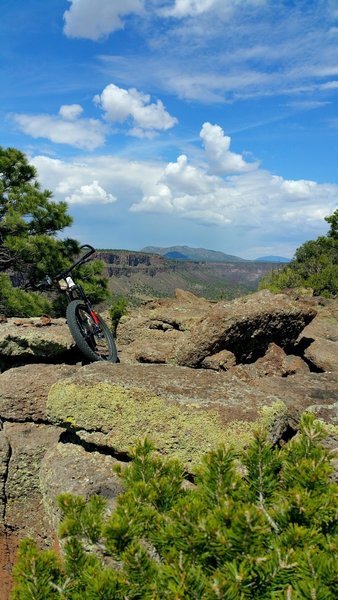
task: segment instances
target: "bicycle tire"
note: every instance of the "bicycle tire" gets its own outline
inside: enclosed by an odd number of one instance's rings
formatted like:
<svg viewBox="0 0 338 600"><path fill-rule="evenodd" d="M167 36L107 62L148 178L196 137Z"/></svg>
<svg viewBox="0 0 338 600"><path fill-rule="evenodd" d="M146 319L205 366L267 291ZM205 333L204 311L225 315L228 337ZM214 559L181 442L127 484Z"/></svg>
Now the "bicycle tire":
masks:
<svg viewBox="0 0 338 600"><path fill-rule="evenodd" d="M77 346L84 355L92 361L104 361L117 362L117 351L115 341L112 333L105 322L100 315L96 315L99 321L99 332L95 331L96 327L93 319L88 308L84 302L80 300L73 300L68 304L66 313L67 323L72 336ZM105 342L103 350L103 341Z"/></svg>

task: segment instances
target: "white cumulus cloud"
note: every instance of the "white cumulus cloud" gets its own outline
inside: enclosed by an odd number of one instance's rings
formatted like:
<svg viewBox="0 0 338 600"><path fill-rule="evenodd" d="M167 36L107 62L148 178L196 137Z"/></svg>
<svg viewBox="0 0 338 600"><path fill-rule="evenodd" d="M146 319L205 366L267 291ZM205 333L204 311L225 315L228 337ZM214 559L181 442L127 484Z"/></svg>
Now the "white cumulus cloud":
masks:
<svg viewBox="0 0 338 600"><path fill-rule="evenodd" d="M151 97L133 88L127 90L119 87L114 84L108 84L101 94L94 97L94 102L104 110L106 120L112 122L124 122L130 119L133 126L130 130L130 134L140 137L152 135L156 132L169 129L177 123L177 119L169 114L160 99L151 104Z"/></svg>
<svg viewBox="0 0 338 600"><path fill-rule="evenodd" d="M55 143L71 145L77 148L88 150L93 150L104 144L107 130L107 126L98 120L94 119L77 119L83 108L79 105L62 105L58 115L39 114L41 115L13 114L11 117L21 131L35 138L45 138Z"/></svg>
<svg viewBox="0 0 338 600"><path fill-rule="evenodd" d="M230 151L231 138L225 135L223 130L220 126L211 124L207 122L204 123L200 132L200 136L203 141L207 159L212 170L216 173L222 174L239 173L251 170L258 167L258 163L248 163L243 159L242 155L234 153Z"/></svg>
<svg viewBox="0 0 338 600"><path fill-rule="evenodd" d="M180 154L176 161L165 163L158 161L138 160L110 155L81 157L81 160L60 160L45 156L32 157L31 161L37 169L41 185L53 191L56 200L66 200L75 207L84 207L89 204L106 205L107 226L114 223L114 207L118 206L119 215L126 220L130 219L131 227L150 219L157 218L158 228L163 227L163 234L168 235L167 227L171 219L162 219L161 215L185 221L193 226L206 225L217 228L210 229L210 238L224 236L225 240L234 239L237 246L257 248L248 252L253 257L266 253L263 249L271 246L269 253L276 253L273 248L286 248L289 255L299 244L296 240L313 239L325 230L324 217L333 213L338 204L338 185L302 179L287 179L269 172L256 164L256 168L249 170L244 165L242 169L216 173L208 161L204 150L205 161L198 154L198 163L185 154ZM176 231L172 231L173 239Z"/></svg>
<svg viewBox="0 0 338 600"><path fill-rule="evenodd" d="M78 118L83 111L83 108L78 104L73 104L71 105L62 105L59 110L59 114L63 119L68 120L74 120Z"/></svg>
<svg viewBox="0 0 338 600"><path fill-rule="evenodd" d="M66 196L65 200L70 204L108 204L116 202L116 198L110 193L109 193L100 186L97 179L90 184L83 185L79 188L74 191L70 196Z"/></svg>
<svg viewBox="0 0 338 600"><path fill-rule="evenodd" d="M85 38L95 40L106 37L112 32L124 27L122 18L134 13L140 13L143 8L143 0L68 0L71 4L70 8L64 14L64 32L68 37L81 38Z"/></svg>
<svg viewBox="0 0 338 600"><path fill-rule="evenodd" d="M56 200L66 200L70 203L88 203L90 198L91 203L111 204L120 199L130 198L132 202L152 189L154 182L160 177L161 167L146 161L132 161L111 155L81 157L81 161L76 159L62 160L41 155L30 158L31 163L36 167L42 187L52 190Z"/></svg>
<svg viewBox="0 0 338 600"><path fill-rule="evenodd" d="M202 127L201 136L204 143L207 162L206 168L190 165L187 156L181 155L177 160L163 167L161 175L146 194L130 208L134 212L153 212L175 214L207 224L225 225L229 223L234 226L273 232L279 236L283 230L286 236L293 230L311 228L334 210L337 205L338 195L338 186L331 184L322 184L309 180L288 180L260 168L258 163L246 163L241 154L230 153L230 139L219 126L213 126L207 123Z"/></svg>

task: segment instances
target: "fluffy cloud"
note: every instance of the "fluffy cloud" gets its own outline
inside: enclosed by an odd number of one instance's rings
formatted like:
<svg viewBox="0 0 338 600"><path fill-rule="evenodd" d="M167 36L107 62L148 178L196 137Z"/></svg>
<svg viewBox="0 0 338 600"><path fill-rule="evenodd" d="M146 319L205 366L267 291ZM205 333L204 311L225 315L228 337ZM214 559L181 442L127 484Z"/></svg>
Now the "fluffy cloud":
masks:
<svg viewBox="0 0 338 600"><path fill-rule="evenodd" d="M230 151L231 138L225 135L221 127L217 125L211 125L209 122L204 123L200 132L200 136L204 143L205 153L210 166L213 171L220 174L240 173L252 170L258 167L258 163L247 163L240 154L237 154Z"/></svg>
<svg viewBox="0 0 338 600"><path fill-rule="evenodd" d="M96 95L93 101L105 111L105 119L111 122L124 122L130 119L134 125L129 132L137 137L151 136L157 131L166 130L172 127L177 123L177 119L169 114L160 100L152 104L150 96L132 88L128 90L121 88L113 84L109 84L103 91L101 95Z"/></svg>
<svg viewBox="0 0 338 600"><path fill-rule="evenodd" d="M59 110L59 114L63 119L68 120L74 120L78 118L83 111L83 108L78 104L73 104L71 105L62 105Z"/></svg>
<svg viewBox="0 0 338 600"><path fill-rule="evenodd" d="M186 158L181 156L176 163L171 163L163 169L161 176L154 185L151 193L144 196L141 201L133 204L132 212L159 212L171 214L178 214L185 218L197 220L207 224L215 224L222 225L230 223L234 226L257 228L262 232L276 230L276 237L281 234L283 228L299 228L303 230L317 225L326 215L331 213L337 202L338 196L338 187L331 184L318 184L312 181L288 181L280 177L272 176L269 172L262 170L230 176L226 179L219 177L212 177L203 171L196 169L199 183L189 189L190 174Z"/></svg>
<svg viewBox="0 0 338 600"><path fill-rule="evenodd" d="M52 189L56 200L66 200L70 203L74 203L111 204L122 198L129 198L134 201L152 188L155 181L159 178L161 171L161 166L144 161L133 161L113 156L92 156L82 157L81 161L73 160L61 160L41 155L30 158L30 162L37 168L42 187Z"/></svg>
<svg viewBox="0 0 338 600"><path fill-rule="evenodd" d="M155 212L173 214L205 223L223 225L230 223L234 226L253 228L263 231L276 231L278 236L284 228L286 233L290 230L311 228L334 210L338 199L338 186L331 184L321 184L307 180L287 180L259 168L257 163L246 163L242 156L229 151L231 139L225 136L221 128L207 123L203 125L200 135L204 142L207 157L211 162L210 171L190 165L185 155L180 155L175 163L170 163L164 167L160 176L149 193L144 195L142 199L132 205L131 210L135 212ZM211 160L213 149L216 156ZM214 174L216 164L218 175Z"/></svg>
<svg viewBox="0 0 338 600"><path fill-rule="evenodd" d="M42 186L53 190L57 200L65 200L78 207L89 203L107 205L107 227L110 219L109 207L118 206L119 215L134 224L158 214L157 224L168 238L168 219L162 219L161 215L165 214L176 219L185 219L189 224L216 226L216 229L210 229L210 248L214 237L224 235L227 239L234 238L238 247L242 244L244 253L253 257L265 253L264 248L272 253L287 251L290 255L301 240L314 238L325 230L324 217L332 213L338 205L338 185L307 180L290 180L274 175L255 164L255 168L247 169L248 164L240 154L236 154L237 173L233 167L217 174L206 158L204 169L201 162L197 165L182 153L176 160L165 164L159 162L139 161L110 155L81 157L81 161L63 161L44 156L36 157L30 160L37 168ZM219 128L214 130L214 139L224 149L221 141L226 138ZM245 252L245 244L251 244L256 250ZM230 139L225 152L230 152ZM250 242L246 242L246 235L250 236Z"/></svg>
<svg viewBox="0 0 338 600"><path fill-rule="evenodd" d="M106 37L112 32L117 30L123 28L123 22L121 18L134 13L141 13L143 6L143 0L94 0L69 0L71 7L64 14L64 32L68 37L81 38L87 38L92 40L96 40Z"/></svg>
<svg viewBox="0 0 338 600"><path fill-rule="evenodd" d="M74 105L65 105L61 106L58 116L43 114L38 115L16 114L10 115L21 131L35 138L46 138L53 142L60 144L65 144L86 150L93 150L104 144L107 126L98 120L94 119L80 119L76 118L82 113L82 107L76 104Z"/></svg>
<svg viewBox="0 0 338 600"><path fill-rule="evenodd" d="M104 144L109 128L107 122L114 123L122 123L127 122L131 124L128 134L138 137L154 137L157 132L167 130L175 125L179 121L168 113L160 99L152 104L150 96L132 88L127 90L110 83L103 91L101 95L96 95L93 100L95 104L103 110L106 123L96 119L80 118L83 108L78 104L64 105L60 107L58 115L39 114L41 115L12 114L11 118L22 132L36 138L45 138L56 143L67 144L83 150L94 150Z"/></svg>
<svg viewBox="0 0 338 600"><path fill-rule="evenodd" d="M95 180L90 184L83 185L74 191L70 196L66 196L65 200L70 204L108 204L116 202L116 198L110 193L104 190L99 184L97 180ZM62 188L62 184L60 187Z"/></svg>

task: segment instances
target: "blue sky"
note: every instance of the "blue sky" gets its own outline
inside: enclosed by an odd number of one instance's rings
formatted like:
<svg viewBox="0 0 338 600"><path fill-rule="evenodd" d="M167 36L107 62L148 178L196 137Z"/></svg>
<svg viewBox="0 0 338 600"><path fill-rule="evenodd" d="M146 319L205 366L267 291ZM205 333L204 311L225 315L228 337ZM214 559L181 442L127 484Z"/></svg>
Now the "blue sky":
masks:
<svg viewBox="0 0 338 600"><path fill-rule="evenodd" d="M55 200L67 200L75 224L65 234L100 247L138 250L146 245L203 247L250 258L273 254L291 257L301 243L328 231L324 218L338 207L338 0L327 0L94 0L2 0L0 28L0 145L13 146L25 152L36 167L42 186L53 191Z"/></svg>

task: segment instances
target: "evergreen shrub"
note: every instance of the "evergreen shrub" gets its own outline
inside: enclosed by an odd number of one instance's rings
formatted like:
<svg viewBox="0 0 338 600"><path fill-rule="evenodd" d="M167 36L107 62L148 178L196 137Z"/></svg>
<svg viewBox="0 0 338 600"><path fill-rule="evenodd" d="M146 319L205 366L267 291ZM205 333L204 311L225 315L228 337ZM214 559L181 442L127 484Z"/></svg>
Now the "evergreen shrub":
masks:
<svg viewBox="0 0 338 600"><path fill-rule="evenodd" d="M280 292L287 288L307 287L312 289L315 296L336 297L338 293L338 209L331 215L324 219L329 223L330 228L326 236L320 236L315 240L311 240L306 242L296 250L295 255L292 261L281 269L274 270L262 279L260 285L260 289L268 288L274 293Z"/></svg>
<svg viewBox="0 0 338 600"><path fill-rule="evenodd" d="M122 316L126 315L128 311L128 299L123 296L114 296L112 300L113 300L109 311L111 321L112 329L115 336L116 334L117 328Z"/></svg>
<svg viewBox="0 0 338 600"><path fill-rule="evenodd" d="M87 502L82 498L64 494L57 499L63 515L60 532L63 543L63 553L60 559L52 550L40 551L32 540L22 542L14 575L16 584L12 596L13 600L85 599L120 600L146 600L215 599L236 600L254 599L295 600L301 599L328 600L338 599L337 540L337 484L333 481L330 454L321 444L324 433L323 426L310 415L303 415L298 435L281 447L272 447L263 431L257 432L251 446L241 453L221 447L206 455L192 482L186 480L183 466L173 459L165 460L154 452L148 439L136 446L131 464L118 470L126 491L118 497L116 509L109 513L104 498L95 495Z"/></svg>

